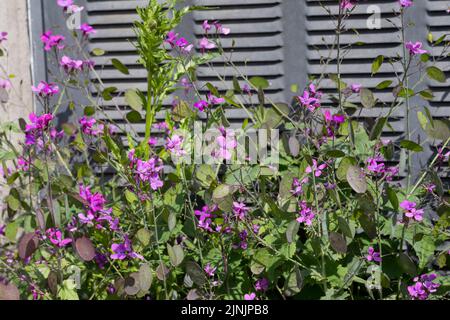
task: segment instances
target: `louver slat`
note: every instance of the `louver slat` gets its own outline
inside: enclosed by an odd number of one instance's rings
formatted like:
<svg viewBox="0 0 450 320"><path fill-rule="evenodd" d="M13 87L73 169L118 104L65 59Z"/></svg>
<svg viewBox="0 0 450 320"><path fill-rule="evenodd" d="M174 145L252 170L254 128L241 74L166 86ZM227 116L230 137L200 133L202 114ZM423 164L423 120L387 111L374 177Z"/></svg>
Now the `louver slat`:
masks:
<svg viewBox="0 0 450 320"><path fill-rule="evenodd" d="M194 4L208 7L208 10L194 12L193 16L194 22L194 34L197 39L202 39L204 32L201 25L204 20L213 21L217 20L231 29L231 35L223 36L221 42L223 47L233 64L237 65L242 73L249 77L258 76L266 78L272 84L266 92L272 101L284 101L284 90L286 86L284 80L284 54L283 49L284 43L283 34L283 15L281 1L261 0L257 1L215 0L195 0ZM216 86L222 92L233 88L231 78L238 72L231 66L227 65L222 57L213 61L214 70L208 66L201 66L198 71L198 83L201 93L206 93L205 83L209 82ZM225 77L225 81L221 81L217 77L217 73ZM242 118L237 120L241 121L248 116L242 112Z"/></svg>
<svg viewBox="0 0 450 320"><path fill-rule="evenodd" d="M341 56L345 53L345 59L340 69L342 80L348 84L357 83L374 91L376 97L388 103L393 101L392 86L382 91L374 90L377 84L385 80L395 79L395 73L390 65L384 64L376 75L372 77L371 70L373 59L382 54L387 58L394 58L401 53L400 33L393 27L392 23L398 22L391 11L398 6L398 0L390 1L372 1L368 3L360 2L350 18L345 21L346 32L341 37ZM316 77L323 73L328 74L337 72L336 62L333 60L324 66L324 59L337 57L337 53L335 40L336 20L330 18L327 11L321 6L324 5L330 8L332 14L338 14L338 1L308 0L306 7L306 12L308 75ZM370 16L367 11L369 5L378 5L381 10L382 23L380 29L372 30L368 28L367 21ZM360 118L366 118L379 117L387 112L381 107L374 109L363 109ZM404 116L404 111L398 110L395 115L394 132L390 132L390 128L385 128L390 135L394 133L398 135L404 130L404 126L400 123L399 118ZM323 80L320 84L321 88L328 94L337 95L336 84L330 80ZM335 103L325 97L324 107L335 107ZM351 102L358 103L359 98L352 98ZM347 55L346 51L350 44L351 48ZM398 67L396 72L401 72ZM388 17L391 22L386 21Z"/></svg>

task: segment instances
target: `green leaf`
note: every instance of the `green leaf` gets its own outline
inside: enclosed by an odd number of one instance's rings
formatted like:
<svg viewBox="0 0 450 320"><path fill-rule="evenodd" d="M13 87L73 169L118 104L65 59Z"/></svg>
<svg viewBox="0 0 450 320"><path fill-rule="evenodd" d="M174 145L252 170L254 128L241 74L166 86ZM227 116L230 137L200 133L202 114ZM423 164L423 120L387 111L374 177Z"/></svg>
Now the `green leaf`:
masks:
<svg viewBox="0 0 450 320"><path fill-rule="evenodd" d="M419 91L419 95L424 99L427 100L431 100L435 97L434 96L431 90L424 90L420 92Z"/></svg>
<svg viewBox="0 0 450 320"><path fill-rule="evenodd" d="M261 77L256 76L249 79L249 82L255 87L259 89L266 89L270 86L269 82L265 79Z"/></svg>
<svg viewBox="0 0 450 320"><path fill-rule="evenodd" d="M404 253L400 253L399 257L398 258L398 263L402 271L412 276L414 276L417 274L417 270L416 266L413 262L409 256Z"/></svg>
<svg viewBox="0 0 450 320"><path fill-rule="evenodd" d="M203 164L197 168L197 169L195 174L197 179L203 187L208 188L209 188L214 181L215 181L216 175L216 174L212 168L211 165Z"/></svg>
<svg viewBox="0 0 450 320"><path fill-rule="evenodd" d="M423 151L423 147L416 143L412 141L408 140L404 140L400 142L400 146L405 149L416 152L421 152Z"/></svg>
<svg viewBox="0 0 450 320"><path fill-rule="evenodd" d="M299 229L300 224L295 220L294 220L289 223L289 224L286 231L286 238L289 244L295 242L296 237Z"/></svg>
<svg viewBox="0 0 450 320"><path fill-rule="evenodd" d="M76 285L74 281L75 280L69 279L68 280L64 280L61 286L58 291L58 297L62 300L79 300L79 298L76 289Z"/></svg>
<svg viewBox="0 0 450 320"><path fill-rule="evenodd" d="M130 112L126 115L127 120L131 123L137 123L142 122L143 119L142 118L140 113L134 110Z"/></svg>
<svg viewBox="0 0 450 320"><path fill-rule="evenodd" d="M14 242L16 239L18 229L18 225L17 222L12 222L6 225L5 234L6 238L12 242Z"/></svg>
<svg viewBox="0 0 450 320"><path fill-rule="evenodd" d="M379 90L382 90L387 88L394 82L391 80L387 80L380 82L375 88Z"/></svg>
<svg viewBox="0 0 450 320"><path fill-rule="evenodd" d="M326 152L326 156L330 158L341 158L345 157L345 153L343 151L339 150L335 150L337 149L333 150L329 150Z"/></svg>
<svg viewBox="0 0 450 320"><path fill-rule="evenodd" d="M373 94L369 89L364 88L360 90L361 104L366 108L371 108L375 106L376 102L376 100Z"/></svg>
<svg viewBox="0 0 450 320"><path fill-rule="evenodd" d="M95 113L95 108L92 106L86 106L84 109L84 115L90 117L94 115Z"/></svg>
<svg viewBox="0 0 450 320"><path fill-rule="evenodd" d="M117 90L117 88L115 87L107 87L109 88L105 88L102 93L102 96L105 101L111 101L113 99L112 94L116 92Z"/></svg>
<svg viewBox="0 0 450 320"><path fill-rule="evenodd" d="M126 75L128 75L130 74L128 69L122 62L117 59L113 58L115 59L112 59L112 64L117 70Z"/></svg>
<svg viewBox="0 0 450 320"><path fill-rule="evenodd" d="M131 89L130 89L126 91L125 96L125 100L130 107L134 110L139 112L141 111L143 107L143 103L142 99L137 90Z"/></svg>
<svg viewBox="0 0 450 320"><path fill-rule="evenodd" d="M441 83L445 83L446 81L446 77L443 71L437 67L435 66L431 66L426 69L427 74L430 79L437 81Z"/></svg>
<svg viewBox="0 0 450 320"><path fill-rule="evenodd" d="M183 261L184 259L184 253L183 248L179 245L174 245L173 247L168 244L167 243L167 248L169 257L172 265L175 267L179 266Z"/></svg>
<svg viewBox="0 0 450 320"><path fill-rule="evenodd" d="M387 195L390 202L393 207L394 210L398 210L399 206L399 201L396 192L389 186L387 186L386 189Z"/></svg>
<svg viewBox="0 0 450 320"><path fill-rule="evenodd" d="M360 168L359 166L350 165L347 170L347 171L346 175L347 181L355 192L362 194L366 192L368 187L367 185L366 178L364 173Z"/></svg>
<svg viewBox="0 0 450 320"><path fill-rule="evenodd" d="M192 261L188 261L186 264L186 272L190 277L194 283L201 287L207 282L207 280L205 274L203 270L197 263Z"/></svg>
<svg viewBox="0 0 450 320"><path fill-rule="evenodd" d="M438 120L433 120L433 124L429 123L426 125L426 129L425 130L428 136L433 139L442 140L447 140L450 136L450 120L446 119L436 119Z"/></svg>
<svg viewBox="0 0 450 320"><path fill-rule="evenodd" d="M92 50L92 54L95 56L103 56L105 54L105 50L99 48L95 48Z"/></svg>
<svg viewBox="0 0 450 320"><path fill-rule="evenodd" d="M370 140L377 140L381 136L383 129L387 122L387 118L385 117L382 117L378 118L375 125L371 131L370 134Z"/></svg>
<svg viewBox="0 0 450 320"><path fill-rule="evenodd" d="M338 222L339 230L348 238L353 239L355 234L355 229L351 227L349 223L342 217L338 217Z"/></svg>
<svg viewBox="0 0 450 320"><path fill-rule="evenodd" d="M371 71L372 71L372 75L376 74L379 70L384 61L384 56L382 55L378 55L380 56L377 56L372 64Z"/></svg>
<svg viewBox="0 0 450 320"><path fill-rule="evenodd" d="M329 239L331 246L336 252L345 254L347 251L347 245L345 237L341 234L334 232L330 232L329 237Z"/></svg>
<svg viewBox="0 0 450 320"><path fill-rule="evenodd" d="M145 247L149 245L149 243L150 245L151 235L150 231L144 228L142 228L138 230L136 234L136 239Z"/></svg>
<svg viewBox="0 0 450 320"><path fill-rule="evenodd" d="M421 240L414 243L413 246L417 256L419 259L419 269L422 269L426 267L426 266L431 260L434 254L436 247L433 236L428 235L424 235Z"/></svg>
<svg viewBox="0 0 450 320"><path fill-rule="evenodd" d="M146 293L150 290L152 284L153 276L152 271L149 265L147 264L142 264L139 269L139 280L140 288L141 292Z"/></svg>

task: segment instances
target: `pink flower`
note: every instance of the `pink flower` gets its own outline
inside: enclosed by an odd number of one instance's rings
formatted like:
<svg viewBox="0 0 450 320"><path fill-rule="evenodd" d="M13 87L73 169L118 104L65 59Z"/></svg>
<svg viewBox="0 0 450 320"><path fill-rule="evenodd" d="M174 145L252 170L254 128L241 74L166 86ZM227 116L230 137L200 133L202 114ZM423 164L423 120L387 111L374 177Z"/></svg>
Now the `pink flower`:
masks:
<svg viewBox="0 0 450 320"><path fill-rule="evenodd" d="M232 210L238 220L244 220L246 215L250 209L243 203L235 202L233 202Z"/></svg>
<svg viewBox="0 0 450 320"><path fill-rule="evenodd" d="M220 104L224 103L225 101L225 99L224 98L220 98L215 96L211 93L209 93L208 96L208 100L209 104L213 105Z"/></svg>
<svg viewBox="0 0 450 320"><path fill-rule="evenodd" d="M142 256L135 252L133 250L131 242L128 237L128 236L124 235L124 243L116 244L112 244L111 249L113 253L110 257L114 260L123 260L127 258L133 259L136 258L141 260L145 259Z"/></svg>
<svg viewBox="0 0 450 320"><path fill-rule="evenodd" d="M216 269L218 268L216 267L212 267L210 263L208 263L204 268L205 273L210 277L214 277Z"/></svg>
<svg viewBox="0 0 450 320"><path fill-rule="evenodd" d="M302 194L303 192L303 185L309 182L309 178L307 177L300 181L298 178L294 178L293 181L292 186L290 191L294 196L298 196Z"/></svg>
<svg viewBox="0 0 450 320"><path fill-rule="evenodd" d="M351 87L350 87L353 93L359 93L362 87L362 85L360 84L352 84Z"/></svg>
<svg viewBox="0 0 450 320"><path fill-rule="evenodd" d="M56 84L52 83L48 83L44 81L42 81L36 86L32 86L32 91L37 94L41 97L46 97L53 96L59 93L59 88Z"/></svg>
<svg viewBox="0 0 450 320"><path fill-rule="evenodd" d="M424 212L422 209L416 209L417 204L408 200L404 200L404 201L400 203L400 207L405 211L405 216L411 219L418 221L422 221Z"/></svg>
<svg viewBox="0 0 450 320"><path fill-rule="evenodd" d="M216 46L213 42L211 42L205 37L204 37L199 41L199 45L202 53L203 53L207 50L213 49L217 47Z"/></svg>
<svg viewBox="0 0 450 320"><path fill-rule="evenodd" d="M97 124L97 123L96 119L84 116L79 120L80 126L81 124L81 129L84 134L92 136L97 136L103 134L104 130L104 125L102 124Z"/></svg>
<svg viewBox="0 0 450 320"><path fill-rule="evenodd" d="M244 296L244 300L251 301L256 299L256 295L255 293L251 293L249 294L245 294Z"/></svg>
<svg viewBox="0 0 450 320"><path fill-rule="evenodd" d="M10 81L11 80L5 79L1 79L0 77L0 88L7 90L11 89L12 85Z"/></svg>
<svg viewBox="0 0 450 320"><path fill-rule="evenodd" d="M83 69L84 62L81 60L74 60L67 56L63 56L61 59L60 64L67 72L80 71Z"/></svg>
<svg viewBox="0 0 450 320"><path fill-rule="evenodd" d="M0 32L0 45L3 41L7 41L8 39L8 33L6 32Z"/></svg>
<svg viewBox="0 0 450 320"><path fill-rule="evenodd" d="M104 210L104 205L106 204L106 200L102 194L98 193L92 194L91 190L90 192L90 187L89 187L81 185L79 187L79 194L81 198L87 202L89 211L93 213L95 213Z"/></svg>
<svg viewBox="0 0 450 320"><path fill-rule="evenodd" d="M152 190L156 191L162 187L164 183L160 179L159 173L163 170L162 161L161 159L155 157L147 161L143 161L139 158L136 163L136 168L135 170L137 179L142 182L149 183Z"/></svg>
<svg viewBox="0 0 450 320"><path fill-rule="evenodd" d="M29 162L22 157L19 157L17 160L18 168L19 170L24 171L28 171L30 168L30 162Z"/></svg>
<svg viewBox="0 0 450 320"><path fill-rule="evenodd" d="M79 30L81 30L84 36L88 36L88 35L97 33L97 32L91 25L84 23L79 28Z"/></svg>
<svg viewBox="0 0 450 320"><path fill-rule="evenodd" d="M424 185L424 189L429 193L433 193L436 187L436 185L432 183L431 183Z"/></svg>
<svg viewBox="0 0 450 320"><path fill-rule="evenodd" d="M73 5L73 0L57 0L57 5L64 8L65 9L72 5Z"/></svg>
<svg viewBox="0 0 450 320"><path fill-rule="evenodd" d="M185 53L189 53L192 49L193 45L189 43L186 39L182 37L178 38L178 34L172 31L169 31L167 35L165 41L167 43L173 48L177 47L178 48L183 52Z"/></svg>
<svg viewBox="0 0 450 320"><path fill-rule="evenodd" d="M374 157L370 157L367 159L368 167L367 166L368 171L378 174L381 174L385 172L385 164L381 162L384 161L383 157L379 155L378 155Z"/></svg>
<svg viewBox="0 0 450 320"><path fill-rule="evenodd" d="M167 138L167 141L165 146L166 150L170 152L176 156L180 157L187 154L186 153L185 149L184 151L182 146L183 144L183 137L177 135L173 135L172 137Z"/></svg>
<svg viewBox="0 0 450 320"><path fill-rule="evenodd" d="M367 261L371 262L369 261L381 262L382 260L380 256L380 253L374 251L376 250L372 247L369 247L368 250L368 255L366 257Z"/></svg>
<svg viewBox="0 0 450 320"><path fill-rule="evenodd" d="M424 274L419 277L415 277L414 280L415 284L411 286L408 286L408 292L410 296L413 300L417 299L422 300L426 300L430 294L436 292L440 285L441 284L432 282L438 277L433 273L428 275Z"/></svg>
<svg viewBox="0 0 450 320"><path fill-rule="evenodd" d="M406 45L406 47L409 51L411 55L414 55L427 53L427 50L422 49L423 44L420 42L413 43L411 42L407 42Z"/></svg>
<svg viewBox="0 0 450 320"><path fill-rule="evenodd" d="M148 143L148 145L153 146L155 146L157 143L157 138L153 137L150 137Z"/></svg>
<svg viewBox="0 0 450 320"><path fill-rule="evenodd" d="M255 286L256 291L267 291L269 287L269 283L268 279L264 278L263 278L256 281Z"/></svg>
<svg viewBox="0 0 450 320"><path fill-rule="evenodd" d="M222 127L218 129L221 131L222 135L216 138L215 143L216 141L217 148L212 151L211 155L216 159L229 160L232 158L232 154L233 150L237 147L237 143L234 132L233 130L226 130Z"/></svg>
<svg viewBox="0 0 450 320"><path fill-rule="evenodd" d="M351 9L356 5L357 1L358 0L341 0L340 5L341 8L344 9Z"/></svg>
<svg viewBox="0 0 450 320"><path fill-rule="evenodd" d="M303 95L297 97L303 107L306 107L309 111L313 112L318 108L320 108L320 100L322 96L322 94L320 91L316 91L316 89L315 85L311 83L308 88L308 89L304 91Z"/></svg>
<svg viewBox="0 0 450 320"><path fill-rule="evenodd" d="M71 243L72 241L73 240L69 238L63 239L63 237L62 233L59 229L51 228L52 229L48 229L46 232L51 243L60 248L64 247Z"/></svg>
<svg viewBox="0 0 450 320"><path fill-rule="evenodd" d="M213 23L216 29L217 33L223 34L224 35L228 35L231 31L231 29L226 27L224 27L219 23L217 21Z"/></svg>
<svg viewBox="0 0 450 320"><path fill-rule="evenodd" d="M202 112L209 106L208 102L204 100L200 100L196 102L195 101L194 106L195 108Z"/></svg>
<svg viewBox="0 0 450 320"><path fill-rule="evenodd" d="M209 24L208 20L204 20L203 24L202 22L202 27L207 34L211 29L213 27Z"/></svg>
<svg viewBox="0 0 450 320"><path fill-rule="evenodd" d="M313 212L311 208L309 208L306 202L307 201L302 201L299 203L300 209L299 214L300 216L296 219L298 223L303 223L308 226L311 226L315 217L315 213Z"/></svg>
<svg viewBox="0 0 450 320"><path fill-rule="evenodd" d="M320 177L322 174L322 170L324 170L325 169L327 165L325 164L318 165L318 164L317 160L313 159L313 166L308 166L305 171L307 173L313 173L314 171L314 175L317 177Z"/></svg>
<svg viewBox="0 0 450 320"><path fill-rule="evenodd" d="M55 47L59 50L65 49L64 48L64 44L62 43L65 39L65 37L61 35L53 35L51 30L50 30L41 35L41 41L43 42L45 51L49 51L54 47Z"/></svg>
<svg viewBox="0 0 450 320"><path fill-rule="evenodd" d="M399 2L402 8L403 7L411 7L413 4L412 0L399 0Z"/></svg>

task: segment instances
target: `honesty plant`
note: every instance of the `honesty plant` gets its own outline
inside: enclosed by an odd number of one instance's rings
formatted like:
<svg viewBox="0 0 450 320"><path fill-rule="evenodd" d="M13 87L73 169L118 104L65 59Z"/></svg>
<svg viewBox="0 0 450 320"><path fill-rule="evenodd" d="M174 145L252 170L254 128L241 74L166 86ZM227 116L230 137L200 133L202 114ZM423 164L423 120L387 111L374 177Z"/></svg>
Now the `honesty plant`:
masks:
<svg viewBox="0 0 450 320"><path fill-rule="evenodd" d="M147 7L137 9L139 18L134 27L139 64L146 70L147 89L118 92L117 88L105 87L100 79L89 79L102 71L92 60L106 53L98 48L87 52L86 38L97 30L83 23L70 40L47 29L41 38L43 50L47 51L57 69L48 82L41 80L31 88L39 104L37 111L15 123L2 123L0 130L0 153L2 184L9 192L4 202L0 227L0 299L238 299L242 300L299 299L448 299L448 267L450 212L447 190L440 177L442 168L449 163L449 119L432 119L427 109L417 112L422 128L437 148L421 172L412 172L412 154L423 151L422 141L413 141L409 124L404 138L387 140L382 134L395 110L411 112L410 97L429 99L433 92L417 90L427 77L445 83L445 74L435 64L448 56L448 39L430 40L429 45L442 53L434 58L417 39L406 39L404 29L410 26L404 15L414 1L399 1L396 11L402 36L402 51L397 57L378 57L371 66L374 77L384 62L401 71L397 78L379 83L373 91L357 83L346 84L339 72L309 79L302 92L293 94L293 104L279 103L264 95L271 83L262 77L248 77L230 60L230 54L221 46L221 36L233 37L233 30L217 21L205 20L202 24L204 34L195 42L174 31L186 14L203 8L176 7L173 0L164 4L151 0ZM219 74L220 88L208 83L201 87L196 80L196 67L207 63L213 69L216 61L235 69L232 88L226 88L225 77ZM343 33L352 33L345 27L359 1L336 1L336 44ZM370 108L381 105L387 112L371 124L356 120L359 108ZM7 69L0 67L0 97L6 97L13 88ZM236 128L227 118L227 109L241 108L249 117ZM322 62L341 65L352 48L336 45L334 57ZM57 0L63 16L83 9L71 1ZM0 32L0 62L10 54L7 32ZM101 106L108 100L123 118L115 124ZM199 144L183 133L194 132L197 126L208 139ZM129 68L117 59L110 59L114 69L128 76ZM323 90L324 78L335 83L335 94ZM378 98L378 91L389 92L394 100L389 104ZM70 120L60 116L64 105L75 114ZM135 132L133 124L145 122L144 135ZM273 152L267 162L261 161L260 155L269 150ZM117 97L124 97L128 108L117 105ZM212 159L212 163L184 160L199 156L201 160ZM333 100L334 108L324 108L324 99ZM173 97L172 108L166 108L163 102ZM76 91L87 100L80 102L72 92ZM400 152L403 167L394 164ZM12 134L20 137L20 144L11 141ZM263 149L259 142L268 140Z"/></svg>

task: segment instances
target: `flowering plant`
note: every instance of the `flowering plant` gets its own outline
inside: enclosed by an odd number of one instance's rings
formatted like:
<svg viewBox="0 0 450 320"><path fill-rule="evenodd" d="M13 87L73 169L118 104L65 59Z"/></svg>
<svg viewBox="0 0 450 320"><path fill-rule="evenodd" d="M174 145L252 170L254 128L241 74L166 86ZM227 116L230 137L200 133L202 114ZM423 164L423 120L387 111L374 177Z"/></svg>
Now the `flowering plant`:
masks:
<svg viewBox="0 0 450 320"><path fill-rule="evenodd" d="M443 165L448 163L450 131L448 120L436 120L420 112L423 128L438 145L436 153L418 176L412 172L411 155L424 149L410 138L410 131L401 142L382 139L382 130L389 125L390 115L396 110L409 107L409 98L418 95L426 98L432 93L415 91L419 84L409 82L414 65L435 81L445 77L421 43L403 40L403 54L389 63L402 70L398 78L378 84L377 90L392 88L393 102L390 106L375 97L375 93L357 83L346 84L339 72L313 79L291 105L273 102L265 93L271 83L260 77L249 78L233 65L221 43L221 37L232 35L232 30L216 21L203 21L204 36L194 44L174 31L185 15L199 8L187 7L176 9L174 0L164 4L151 0L147 7L136 9L140 18L134 26L139 63L146 71L146 89L118 92L117 88L105 87L98 76L93 57L106 54L100 50L87 51L85 39L97 30L84 23L72 37L78 49L71 53L65 37L48 30L41 37L43 48L57 60L58 72L50 83L41 81L31 88L41 108L17 123L3 123L0 130L0 155L3 184L10 191L3 203L4 224L0 224L0 299L360 299L448 299L448 267L450 211L447 193L439 175ZM209 82L201 88L195 78L197 66L218 61L236 68L232 89L223 90ZM352 116L356 107L353 99L360 99L365 109L378 103L387 107L388 113L369 128ZM358 1L339 1L336 37L340 37ZM242 109L249 117L235 130L226 116L229 108ZM57 122L61 105L83 113L73 121ZM101 106L104 101L113 103L121 117L118 122L98 120L109 116ZM413 1L399 1L396 14L402 22L397 28L405 30L404 14ZM83 9L70 1L57 0L63 14ZM334 83L337 94L330 97L320 88L326 76ZM391 164L400 148L408 160L403 170ZM13 86L2 68L0 90L7 93ZM113 67L124 74L129 74L129 68L117 59L111 59ZM89 106L72 99L72 90L77 90L89 100ZM202 162L192 161L200 136L209 141L200 141ZM7 33L1 32L0 50L7 55ZM328 97L335 101L335 111L322 107L322 101ZM146 123L143 137L132 129L135 122ZM346 57L338 45L335 62L339 67ZM10 134L24 135L19 147L10 141ZM375 75L383 62L382 56L374 61L372 70ZM259 141L270 141L263 147L250 136L257 130ZM163 102L175 95L173 106L168 111ZM115 101L122 96L128 108L121 108ZM449 46L447 41L438 59L444 57ZM437 46L445 39L430 42ZM156 120L162 112L165 121ZM95 87L96 96L87 86Z"/></svg>

